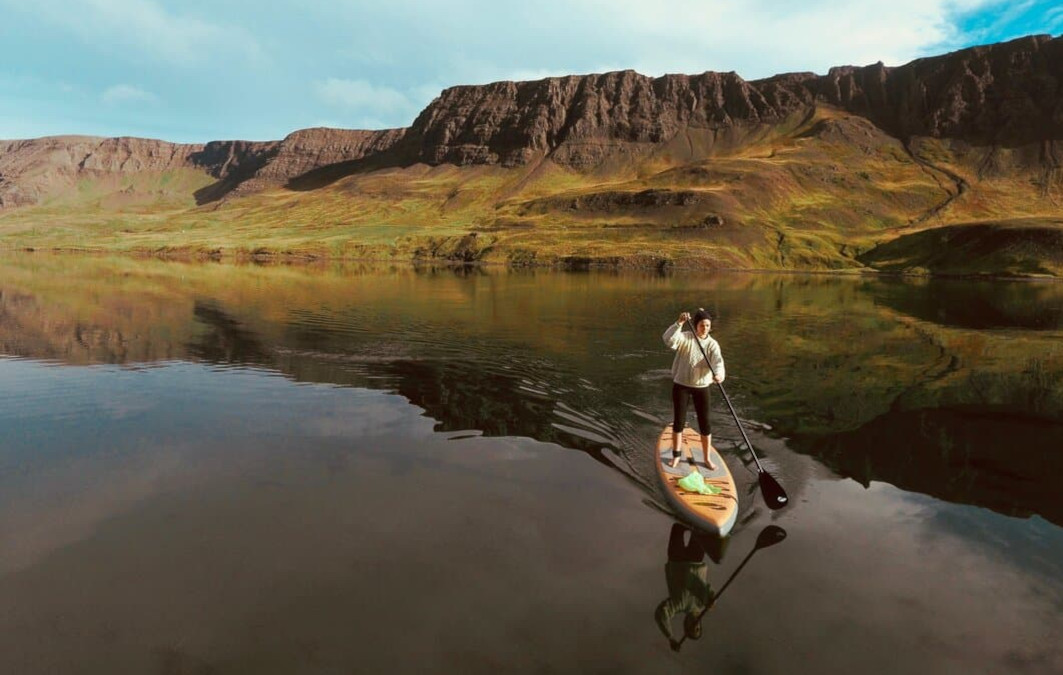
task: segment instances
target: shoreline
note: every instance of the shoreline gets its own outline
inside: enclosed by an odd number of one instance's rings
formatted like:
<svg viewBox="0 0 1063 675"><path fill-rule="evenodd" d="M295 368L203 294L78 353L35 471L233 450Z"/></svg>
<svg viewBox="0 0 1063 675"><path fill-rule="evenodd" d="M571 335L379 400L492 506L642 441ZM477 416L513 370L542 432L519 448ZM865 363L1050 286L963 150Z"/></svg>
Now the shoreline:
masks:
<svg viewBox="0 0 1063 675"><path fill-rule="evenodd" d="M700 266L694 262L695 258L674 260L669 258L648 256L568 256L549 262L523 261L516 263L497 260L463 260L444 257L383 257L341 256L307 253L275 252L258 249L251 251L223 251L219 249L209 251L171 250L119 250L65 247L42 248L19 246L0 246L0 255L75 255L99 257L109 256L174 262L304 266L334 263L388 264L415 267L479 268L515 270L550 270L572 272L592 271L678 273L705 271L718 273L809 275L912 279L943 279L977 281L1063 282L1063 278L1046 274L921 272L880 270L871 268L819 269L713 266Z"/></svg>

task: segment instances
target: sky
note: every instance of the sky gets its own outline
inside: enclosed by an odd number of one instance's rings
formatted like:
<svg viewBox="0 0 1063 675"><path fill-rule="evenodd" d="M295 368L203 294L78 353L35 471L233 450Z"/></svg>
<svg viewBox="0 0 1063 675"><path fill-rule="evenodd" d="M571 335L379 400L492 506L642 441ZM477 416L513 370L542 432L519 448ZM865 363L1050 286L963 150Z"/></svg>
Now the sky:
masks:
<svg viewBox="0 0 1063 675"><path fill-rule="evenodd" d="M0 140L67 134L146 137L190 144L218 140L276 140L302 128L321 126L363 129L406 127L445 87L631 69L647 75L733 71L748 80L794 71L825 73L831 66L882 63L894 67L918 58L1033 34L1062 34L1063 5L1056 0L726 0L269 0L0 0Z"/></svg>

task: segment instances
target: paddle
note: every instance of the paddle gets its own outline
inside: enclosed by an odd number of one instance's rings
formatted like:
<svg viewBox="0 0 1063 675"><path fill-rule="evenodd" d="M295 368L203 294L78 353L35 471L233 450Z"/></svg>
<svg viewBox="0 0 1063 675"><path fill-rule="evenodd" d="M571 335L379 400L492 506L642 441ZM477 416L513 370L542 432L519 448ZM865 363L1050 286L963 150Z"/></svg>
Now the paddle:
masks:
<svg viewBox="0 0 1063 675"><path fill-rule="evenodd" d="M769 509L774 510L780 509L788 504L788 496L778 481L763 468L726 392L721 382L716 382L731 413L734 418L743 438L755 461L758 469L758 481L766 503ZM705 351L697 337L696 331L688 318L686 323L694 334L694 338L714 377L715 373Z"/></svg>
<svg viewBox="0 0 1063 675"><path fill-rule="evenodd" d="M775 525L767 525L759 534L755 543L754 547L730 576L708 604L697 616L695 621L700 622L706 612L713 607L738 574L758 550L772 546L783 541L788 536L784 529ZM673 644L673 649L677 650L686 639L688 635L684 634L682 638Z"/></svg>
<svg viewBox="0 0 1063 675"><path fill-rule="evenodd" d="M781 527L771 524L765 527L758 535L754 547L732 574L714 597L702 614L710 607L715 604L726 589L741 570L758 550L769 547L783 541L787 535L786 531Z"/></svg>

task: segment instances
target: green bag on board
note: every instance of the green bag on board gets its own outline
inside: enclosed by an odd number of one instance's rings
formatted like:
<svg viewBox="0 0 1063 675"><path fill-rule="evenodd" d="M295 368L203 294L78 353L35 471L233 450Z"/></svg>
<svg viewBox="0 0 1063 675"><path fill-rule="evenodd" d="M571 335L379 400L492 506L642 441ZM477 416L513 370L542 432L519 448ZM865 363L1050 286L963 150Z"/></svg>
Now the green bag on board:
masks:
<svg viewBox="0 0 1063 675"><path fill-rule="evenodd" d="M704 478L700 472L696 470L692 470L686 477L682 478L677 481L678 486L689 492L694 492L705 495L715 495L723 491L719 488L705 483Z"/></svg>

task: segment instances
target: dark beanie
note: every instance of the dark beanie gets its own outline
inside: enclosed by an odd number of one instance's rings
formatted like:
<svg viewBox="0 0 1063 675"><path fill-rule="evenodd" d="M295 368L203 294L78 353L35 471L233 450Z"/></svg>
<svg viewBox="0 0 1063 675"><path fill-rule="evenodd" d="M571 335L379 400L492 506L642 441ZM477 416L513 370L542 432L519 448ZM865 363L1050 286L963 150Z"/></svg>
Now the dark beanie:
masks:
<svg viewBox="0 0 1063 675"><path fill-rule="evenodd" d="M712 319L711 315L705 310L699 307L699 310L694 314L693 319L693 323L692 325L696 328L698 324L702 321L707 319L711 321Z"/></svg>

